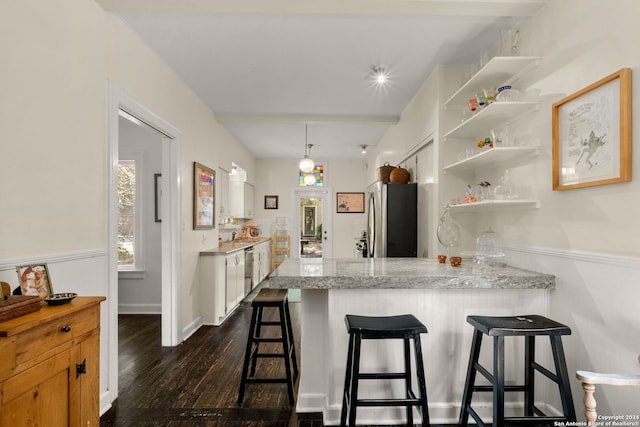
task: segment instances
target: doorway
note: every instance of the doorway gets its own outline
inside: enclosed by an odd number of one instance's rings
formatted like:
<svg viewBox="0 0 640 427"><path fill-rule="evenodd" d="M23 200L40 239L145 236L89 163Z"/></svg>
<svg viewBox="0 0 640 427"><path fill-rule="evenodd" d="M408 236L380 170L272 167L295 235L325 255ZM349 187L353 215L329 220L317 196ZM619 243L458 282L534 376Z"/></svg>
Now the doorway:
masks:
<svg viewBox="0 0 640 427"><path fill-rule="evenodd" d="M160 190L162 194L158 208L161 216L160 228L161 240L160 248L161 268L161 326L163 346L177 346L182 340L180 325L180 296L181 264L180 260L181 246L182 199L181 176L181 132L170 124L110 84L109 89L108 126L108 173L109 179L108 200L108 283L106 309L103 313L106 318L106 336L103 340L108 363L104 370L107 374L106 393L101 396L101 407L108 407L118 396L118 223L118 194L117 181L120 144L120 117L127 114L130 120L136 121L155 130L160 134L161 170Z"/></svg>
<svg viewBox="0 0 640 427"><path fill-rule="evenodd" d="M323 218L322 199L314 197L304 197L300 199L300 228L299 232L300 240L300 258L322 258L323 250L323 237L322 233L323 225Z"/></svg>
<svg viewBox="0 0 640 427"><path fill-rule="evenodd" d="M315 189L295 188L294 193L291 216L292 220L291 229L291 253L292 257L311 258L328 258L332 256L332 242L331 238L332 222L332 191L328 189Z"/></svg>

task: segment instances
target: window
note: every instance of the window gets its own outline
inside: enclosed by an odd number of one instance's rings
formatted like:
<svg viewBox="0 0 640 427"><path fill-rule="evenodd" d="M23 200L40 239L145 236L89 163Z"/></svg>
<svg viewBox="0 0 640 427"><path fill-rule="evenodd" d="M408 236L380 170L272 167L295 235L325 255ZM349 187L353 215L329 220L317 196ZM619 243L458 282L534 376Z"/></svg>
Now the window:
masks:
<svg viewBox="0 0 640 427"><path fill-rule="evenodd" d="M118 166L118 266L119 270L137 270L141 268L142 255L140 249L141 234L140 207L140 184L136 178L136 174L140 172L136 160L120 160Z"/></svg>
<svg viewBox="0 0 640 427"><path fill-rule="evenodd" d="M312 172L308 173L303 172L299 170L299 177L298 182L300 187L309 186L313 186L320 187L324 186L325 178L325 168L324 164L316 164ZM305 177L308 175L313 176L315 180L313 184L305 184Z"/></svg>

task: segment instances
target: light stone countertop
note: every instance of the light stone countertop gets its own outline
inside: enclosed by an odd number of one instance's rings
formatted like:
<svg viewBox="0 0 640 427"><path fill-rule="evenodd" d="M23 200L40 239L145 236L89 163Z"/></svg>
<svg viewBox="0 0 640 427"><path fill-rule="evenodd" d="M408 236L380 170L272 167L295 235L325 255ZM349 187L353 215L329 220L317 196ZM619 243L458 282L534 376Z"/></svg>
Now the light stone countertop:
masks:
<svg viewBox="0 0 640 427"><path fill-rule="evenodd" d="M210 249L202 251L198 254L201 256L215 256L226 255L233 252L246 249L246 248L257 245L261 243L266 242L272 240L268 237L258 237L256 238L240 239L229 242L223 242L217 247Z"/></svg>
<svg viewBox="0 0 640 427"><path fill-rule="evenodd" d="M512 267L488 267L479 268L470 260L464 260L460 267L452 267L448 264L440 264L436 259L418 258L363 258L341 259L306 258L290 258L283 262L269 277L269 288L318 289L403 289L415 288L438 289L555 289L555 276Z"/></svg>

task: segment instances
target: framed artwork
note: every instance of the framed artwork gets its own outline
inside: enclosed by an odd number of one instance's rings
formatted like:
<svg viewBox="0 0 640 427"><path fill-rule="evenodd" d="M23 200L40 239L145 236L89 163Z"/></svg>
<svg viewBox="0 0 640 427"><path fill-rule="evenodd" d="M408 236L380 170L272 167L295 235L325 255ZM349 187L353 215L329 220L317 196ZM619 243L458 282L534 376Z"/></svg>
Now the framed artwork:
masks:
<svg viewBox="0 0 640 427"><path fill-rule="evenodd" d="M337 213L364 213L364 192L336 192L337 202Z"/></svg>
<svg viewBox="0 0 640 427"><path fill-rule="evenodd" d="M302 213L303 217L303 231L302 233L303 237L311 237L316 235L316 224L317 218L315 205L306 205L302 207L303 211Z"/></svg>
<svg viewBox="0 0 640 427"><path fill-rule="evenodd" d="M553 190L563 190L631 181L632 174L631 142L631 69L624 68L559 101L554 104L552 117L553 157L552 178Z"/></svg>
<svg viewBox="0 0 640 427"><path fill-rule="evenodd" d="M278 196L276 195L265 195L264 198L264 209L278 209Z"/></svg>
<svg viewBox="0 0 640 427"><path fill-rule="evenodd" d="M46 263L40 263L38 264L33 264L17 266L16 268L22 294L23 295L36 295L43 298L49 295L53 295L53 291L50 277Z"/></svg>
<svg viewBox="0 0 640 427"><path fill-rule="evenodd" d="M161 174L157 172L154 176L154 214L155 222L161 222L160 208L161 204Z"/></svg>
<svg viewBox="0 0 640 427"><path fill-rule="evenodd" d="M193 218L193 229L213 229L215 222L214 214L215 198L215 171L201 164L194 162L194 195Z"/></svg>

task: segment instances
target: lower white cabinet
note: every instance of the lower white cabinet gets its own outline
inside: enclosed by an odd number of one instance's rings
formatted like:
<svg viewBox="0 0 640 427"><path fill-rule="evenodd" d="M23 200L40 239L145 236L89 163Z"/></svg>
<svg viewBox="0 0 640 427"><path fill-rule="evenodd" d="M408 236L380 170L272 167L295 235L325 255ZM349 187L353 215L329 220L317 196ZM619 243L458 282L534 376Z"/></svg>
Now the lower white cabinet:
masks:
<svg viewBox="0 0 640 427"><path fill-rule="evenodd" d="M245 286L245 253L244 248L229 253L215 250L201 252L198 269L199 274L200 292L199 304L203 324L212 325L220 325L245 297L247 293ZM252 288L256 286L268 276L271 271L271 239L253 245L254 249L252 280Z"/></svg>
<svg viewBox="0 0 640 427"><path fill-rule="evenodd" d="M239 250L228 254L221 253L201 255L198 268L200 277L200 296L199 300L202 323L209 325L220 325L230 313L244 297L244 250Z"/></svg>
<svg viewBox="0 0 640 427"><path fill-rule="evenodd" d="M240 251L227 255L225 258L226 267L225 302L225 315L230 313L240 302L245 297L244 290L244 270L245 266L244 251Z"/></svg>
<svg viewBox="0 0 640 427"><path fill-rule="evenodd" d="M267 277L271 271L271 241L267 241L254 246L254 255L253 278L253 283L252 287L255 287Z"/></svg>

